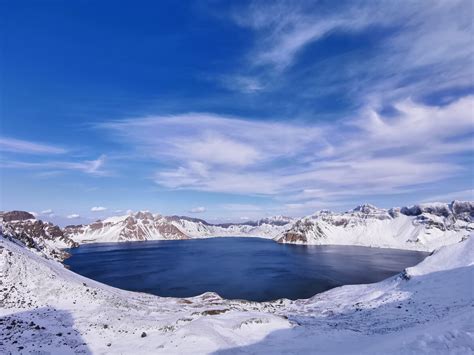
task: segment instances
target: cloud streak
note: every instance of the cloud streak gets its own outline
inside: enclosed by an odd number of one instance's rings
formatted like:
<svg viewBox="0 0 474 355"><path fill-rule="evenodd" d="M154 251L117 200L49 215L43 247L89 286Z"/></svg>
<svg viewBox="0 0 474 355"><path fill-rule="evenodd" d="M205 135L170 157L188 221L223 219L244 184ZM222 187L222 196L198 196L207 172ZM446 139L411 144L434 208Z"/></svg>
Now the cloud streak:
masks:
<svg viewBox="0 0 474 355"><path fill-rule="evenodd" d="M78 171L87 174L99 176L103 176L108 174L103 168L106 159L105 155L101 155L100 157L94 160L85 160L77 162L63 161L54 161L32 162L9 160L0 161L0 165L2 168L21 169L34 169L48 172L55 174L57 170L62 171Z"/></svg>
<svg viewBox="0 0 474 355"><path fill-rule="evenodd" d="M0 137L0 151L19 153L28 154L63 154L68 151L63 148L54 146L40 143L23 140L16 139L7 137Z"/></svg>
<svg viewBox="0 0 474 355"><path fill-rule="evenodd" d="M198 206L200 207L196 207L189 210L190 213L202 213L206 212L206 208L202 206Z"/></svg>
<svg viewBox="0 0 474 355"><path fill-rule="evenodd" d="M100 206L95 206L91 208L91 212L99 212L106 211L107 209L106 207Z"/></svg>
<svg viewBox="0 0 474 355"><path fill-rule="evenodd" d="M161 166L154 175L155 182L167 188L245 194L265 195L288 201L305 201L312 200L331 201L354 197L354 190L360 196L375 194L402 194L416 187L424 186L468 173L461 160L452 156L473 152L472 135L474 128L472 117L474 97L468 96L444 106L429 106L407 100L396 103L397 113L386 116L371 107L366 107L353 117L331 124L313 124L302 126L296 123L279 123L264 121L251 121L208 114L191 114L147 117L107 123L101 126L115 137L134 146L138 154L147 156Z"/></svg>
<svg viewBox="0 0 474 355"><path fill-rule="evenodd" d="M252 31L255 37L254 46L245 55L247 59L242 66L237 69L233 80L227 75L227 87L240 90L239 78L244 77L250 81L267 83L259 92L260 96L262 91L291 95L294 102L304 103L309 99L322 99L336 94L356 107L368 105L382 107L412 97L418 99L454 89L472 89L472 63L474 59L472 11L472 2L463 0L453 1L405 1L402 7L395 1L369 1L333 2L328 6L310 1L291 2L287 1L268 2L255 0L248 6L243 6L234 12L233 19L238 25ZM361 42L357 48L343 47L333 53L318 52L318 44L336 39L341 36ZM305 51L311 51L311 62L304 58ZM369 42L365 36L375 33Z"/></svg>

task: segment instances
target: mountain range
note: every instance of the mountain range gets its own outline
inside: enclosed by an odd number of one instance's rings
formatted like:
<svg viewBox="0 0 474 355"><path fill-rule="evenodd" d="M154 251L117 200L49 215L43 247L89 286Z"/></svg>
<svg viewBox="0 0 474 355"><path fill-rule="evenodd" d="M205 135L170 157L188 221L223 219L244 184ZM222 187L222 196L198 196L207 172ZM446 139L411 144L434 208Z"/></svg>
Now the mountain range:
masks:
<svg viewBox="0 0 474 355"><path fill-rule="evenodd" d="M454 201L450 203L429 203L398 208L384 209L368 204L361 205L346 212L319 211L309 216L298 219L282 216L278 216L240 223L212 224L200 219L183 216L165 216L148 212L137 212L122 216L111 217L85 225L71 225L61 228L50 223L36 219L31 213L21 211L0 212L0 227L2 235L25 244L29 247L54 258L62 259L68 255L61 249L75 247L84 243L190 239L214 237L259 237L272 239L280 243L315 245L332 244L369 246L430 251L442 246L460 241L474 230L474 201Z"/></svg>

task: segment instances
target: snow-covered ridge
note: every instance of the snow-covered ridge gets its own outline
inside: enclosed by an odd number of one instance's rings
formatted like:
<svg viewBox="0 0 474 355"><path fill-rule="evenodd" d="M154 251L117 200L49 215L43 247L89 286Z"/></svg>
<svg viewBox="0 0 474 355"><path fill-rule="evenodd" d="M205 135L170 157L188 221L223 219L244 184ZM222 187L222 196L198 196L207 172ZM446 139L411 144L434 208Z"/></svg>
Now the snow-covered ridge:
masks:
<svg viewBox="0 0 474 355"><path fill-rule="evenodd" d="M423 204L399 208L383 209L368 204L362 205L343 213L338 213L327 211L320 211L312 215L298 220L288 229L275 238L278 242L284 243L307 244L327 244L356 245L405 249L424 250L430 251L439 247L457 242L474 230L474 202L468 201L454 201L450 203L437 203Z"/></svg>
<svg viewBox="0 0 474 355"><path fill-rule="evenodd" d="M164 216L147 212L138 212L123 216L111 217L88 225L70 226L65 227L65 234L79 243L96 242L117 242L126 241L182 239L224 236L256 236L272 238L290 227L291 218L279 216L272 218L268 218L253 222L246 222L238 224L211 224L201 219L179 216Z"/></svg>
<svg viewBox="0 0 474 355"><path fill-rule="evenodd" d="M383 209L367 204L359 206L349 211L341 213L324 210L298 220L287 217L279 216L232 224L212 224L200 219L183 216L165 216L144 211L121 216L110 217L87 225L68 226L63 229L35 219L28 212L14 211L6 218L1 218L1 228L8 234L26 242L25 235L30 239L40 237L37 243L59 248L70 247L77 243L138 241L151 240L169 240L226 236L240 236L271 238L281 243L354 245L431 251L441 246L457 242L474 230L474 202L466 201L454 201L448 204L444 203L422 204L399 208Z"/></svg>
<svg viewBox="0 0 474 355"><path fill-rule="evenodd" d="M0 237L0 283L1 287L0 328L0 353L43 352L57 354L74 353L201 354L263 353L270 354L305 353L341 354L473 354L472 317L474 298L471 287L474 268L474 241L471 237L464 241L438 250L417 266L407 269L404 273L376 284L339 287L306 300L283 300L261 303L225 300L211 293L188 299L162 298L145 294L124 291L101 284L73 273L55 261L46 259L21 246Z"/></svg>
<svg viewBox="0 0 474 355"><path fill-rule="evenodd" d="M61 260L68 256L61 248L68 248L77 246L77 243L67 237L59 227L50 223L35 219L33 215L27 212L21 211L13 211L9 212L0 212L0 234L5 237L20 243L31 249L48 257Z"/></svg>
<svg viewBox="0 0 474 355"><path fill-rule="evenodd" d="M211 224L203 220L180 216L167 217L173 224L187 235L193 238L213 237L222 236L244 236L269 238L273 238L290 227L294 219L289 217L279 216L265 218L255 221L249 221L237 223Z"/></svg>
<svg viewBox="0 0 474 355"><path fill-rule="evenodd" d="M160 240L189 239L189 237L174 225L168 221L166 217L148 212L139 212L125 216L111 217L102 221L100 220L88 225L67 226L64 230L66 234L72 239L80 243L95 242L116 242L131 241Z"/></svg>

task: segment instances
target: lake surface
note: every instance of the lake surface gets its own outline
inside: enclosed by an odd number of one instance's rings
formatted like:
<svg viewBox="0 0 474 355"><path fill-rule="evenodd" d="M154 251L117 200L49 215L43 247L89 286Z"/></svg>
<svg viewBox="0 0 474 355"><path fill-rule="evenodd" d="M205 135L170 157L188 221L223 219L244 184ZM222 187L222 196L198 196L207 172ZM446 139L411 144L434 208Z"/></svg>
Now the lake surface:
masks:
<svg viewBox="0 0 474 355"><path fill-rule="evenodd" d="M109 285L127 290L151 293L159 296L182 297L196 296L208 291L216 292L224 298L263 301L281 298L297 299L310 297L316 294L341 285L378 282L418 263L426 257L427 253L401 250L345 246L308 246L279 244L273 241L259 238L213 238L207 239L168 241L156 241L94 244L85 245L70 250L72 256L65 262L74 272Z"/></svg>

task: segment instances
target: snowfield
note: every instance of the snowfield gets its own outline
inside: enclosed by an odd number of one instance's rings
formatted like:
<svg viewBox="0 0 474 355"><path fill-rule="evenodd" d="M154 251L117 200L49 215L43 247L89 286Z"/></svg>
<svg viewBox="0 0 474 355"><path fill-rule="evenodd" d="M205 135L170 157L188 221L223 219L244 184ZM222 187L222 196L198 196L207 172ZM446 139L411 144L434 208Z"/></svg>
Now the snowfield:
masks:
<svg viewBox="0 0 474 355"><path fill-rule="evenodd" d="M119 290L80 276L66 269L58 262L5 238L0 238L0 353L67 354L71 353L150 354L254 354L302 354L306 353L335 354L474 354L474 307L473 284L474 242L472 237L466 237L463 241L439 249L417 266L408 269L403 273L376 284L339 287L306 300L282 300L261 303L223 299L212 293L185 299L165 298Z"/></svg>

